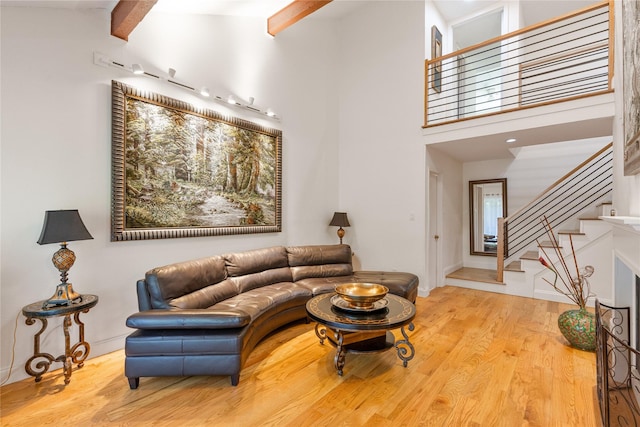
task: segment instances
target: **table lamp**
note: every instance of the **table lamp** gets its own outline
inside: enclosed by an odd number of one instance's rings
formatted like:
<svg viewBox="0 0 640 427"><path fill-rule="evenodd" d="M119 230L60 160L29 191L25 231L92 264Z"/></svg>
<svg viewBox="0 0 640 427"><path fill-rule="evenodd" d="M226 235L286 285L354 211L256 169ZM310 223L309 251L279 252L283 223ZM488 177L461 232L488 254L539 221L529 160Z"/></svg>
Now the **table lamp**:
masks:
<svg viewBox="0 0 640 427"><path fill-rule="evenodd" d="M345 230L341 227L349 227L350 225L347 217L347 213L343 212L334 212L333 217L329 225L332 226L338 226L337 234L340 240L340 244L342 244L342 240L345 234Z"/></svg>
<svg viewBox="0 0 640 427"><path fill-rule="evenodd" d="M82 296L73 290L72 284L67 282L68 276L68 271L74 264L76 257L73 251L67 248L67 242L72 241L93 239L84 224L79 214L78 210L57 210L55 211L46 211L42 231L37 243L41 245L53 243L59 243L61 248L53 254L52 261L54 265L60 272L61 283L57 285L54 295L43 304L43 308L59 305L69 305Z"/></svg>

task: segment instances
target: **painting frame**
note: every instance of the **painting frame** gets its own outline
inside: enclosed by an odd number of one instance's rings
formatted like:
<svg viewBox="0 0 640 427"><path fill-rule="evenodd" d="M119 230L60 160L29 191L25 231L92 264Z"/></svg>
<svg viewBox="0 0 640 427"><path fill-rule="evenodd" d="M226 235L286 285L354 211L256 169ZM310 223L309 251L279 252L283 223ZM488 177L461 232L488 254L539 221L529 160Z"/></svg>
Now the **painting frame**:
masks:
<svg viewBox="0 0 640 427"><path fill-rule="evenodd" d="M442 34L434 24L431 30L431 50L432 60L442 56ZM442 61L437 61L432 63L431 77L431 85L434 90L439 93L441 92L442 78Z"/></svg>
<svg viewBox="0 0 640 427"><path fill-rule="evenodd" d="M624 93L630 96L624 96L623 120L624 136L624 176L636 175L640 173L640 70L640 46L637 42L640 32L637 24L640 20L640 6L636 1L628 0L623 0L622 5L623 10L622 17L623 45L623 85Z"/></svg>
<svg viewBox="0 0 640 427"><path fill-rule="evenodd" d="M112 180L111 241L123 241L282 232L282 131L199 107L170 97L138 89L117 81L112 81ZM251 190L239 191L237 184L231 190L225 186L223 193L215 182L214 176L228 174L227 170L235 168L236 179L238 161L230 162L228 152L242 144L243 156L255 165L251 177L258 175L251 183ZM164 123L144 117L136 119L138 110L148 109L171 118L171 133L153 123ZM155 149L145 148L147 161L141 167L140 152L139 122L145 122L144 141ZM199 171L185 174L183 164L193 165L197 155ZM226 210L214 208L203 210L215 196L216 203L222 203ZM208 139L193 136L194 123L201 127L198 135L206 133ZM180 141L189 141L179 145L181 156L173 154ZM226 165L216 163L216 159L225 159ZM163 207L175 214L164 215ZM246 172L240 182L247 182ZM238 200L229 196L238 193Z"/></svg>

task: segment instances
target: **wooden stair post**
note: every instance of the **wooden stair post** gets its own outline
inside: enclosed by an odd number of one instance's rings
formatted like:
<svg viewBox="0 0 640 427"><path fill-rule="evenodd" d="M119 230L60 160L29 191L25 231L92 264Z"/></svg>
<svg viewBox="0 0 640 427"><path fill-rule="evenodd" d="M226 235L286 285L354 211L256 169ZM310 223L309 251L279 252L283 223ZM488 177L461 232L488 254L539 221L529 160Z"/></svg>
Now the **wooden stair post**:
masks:
<svg viewBox="0 0 640 427"><path fill-rule="evenodd" d="M504 269L505 253L505 221L503 217L498 217L498 227L497 250L497 281L503 282Z"/></svg>

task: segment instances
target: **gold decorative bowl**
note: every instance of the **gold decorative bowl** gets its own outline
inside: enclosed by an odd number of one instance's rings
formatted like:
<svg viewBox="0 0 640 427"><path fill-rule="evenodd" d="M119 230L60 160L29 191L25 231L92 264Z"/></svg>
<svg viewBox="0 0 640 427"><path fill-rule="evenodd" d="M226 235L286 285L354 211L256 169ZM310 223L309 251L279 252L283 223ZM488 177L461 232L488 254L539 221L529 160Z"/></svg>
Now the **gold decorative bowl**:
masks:
<svg viewBox="0 0 640 427"><path fill-rule="evenodd" d="M335 287L335 290L338 295L352 306L360 308L369 308L373 306L375 302L385 297L389 290L388 288L380 284L368 283L347 283Z"/></svg>

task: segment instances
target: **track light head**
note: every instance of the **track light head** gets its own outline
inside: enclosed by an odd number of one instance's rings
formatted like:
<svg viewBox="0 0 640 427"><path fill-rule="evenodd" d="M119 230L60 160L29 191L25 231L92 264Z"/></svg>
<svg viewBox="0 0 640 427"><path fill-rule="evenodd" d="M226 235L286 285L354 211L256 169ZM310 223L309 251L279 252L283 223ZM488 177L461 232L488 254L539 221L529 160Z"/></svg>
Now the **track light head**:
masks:
<svg viewBox="0 0 640 427"><path fill-rule="evenodd" d="M132 64L132 70L133 74L139 75L144 74L144 71L141 65L139 64Z"/></svg>

